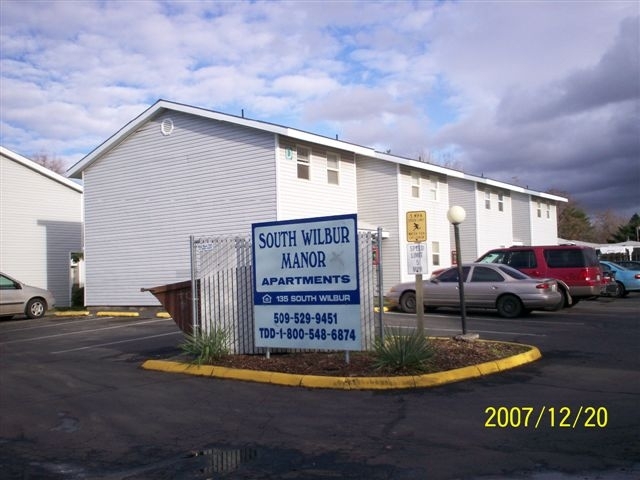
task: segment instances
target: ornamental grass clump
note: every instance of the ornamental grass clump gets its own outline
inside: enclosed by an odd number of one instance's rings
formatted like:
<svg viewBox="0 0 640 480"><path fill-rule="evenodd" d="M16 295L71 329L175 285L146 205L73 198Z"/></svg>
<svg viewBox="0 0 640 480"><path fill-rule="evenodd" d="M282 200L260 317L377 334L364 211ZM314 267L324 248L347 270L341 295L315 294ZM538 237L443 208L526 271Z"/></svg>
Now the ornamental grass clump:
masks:
<svg viewBox="0 0 640 480"><path fill-rule="evenodd" d="M375 356L375 365L378 369L391 371L395 373L401 372L409 374L423 372L426 366L426 362L434 355L435 351L434 347L424 335L414 331L410 335L405 334L399 329L391 329L385 329L384 342L379 337L376 341L374 346Z"/></svg>
<svg viewBox="0 0 640 480"><path fill-rule="evenodd" d="M199 365L206 364L211 364L223 358L228 355L230 350L229 343L229 334L226 329L216 328L212 328L208 331L193 335L185 335L185 340L180 346L181 350L186 354L194 358L193 362Z"/></svg>

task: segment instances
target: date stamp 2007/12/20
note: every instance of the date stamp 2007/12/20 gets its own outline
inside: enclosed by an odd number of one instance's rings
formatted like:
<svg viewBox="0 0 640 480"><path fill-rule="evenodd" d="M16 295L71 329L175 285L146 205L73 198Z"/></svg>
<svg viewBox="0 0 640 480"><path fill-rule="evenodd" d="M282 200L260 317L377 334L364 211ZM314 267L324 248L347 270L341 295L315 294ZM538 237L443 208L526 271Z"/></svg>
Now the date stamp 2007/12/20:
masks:
<svg viewBox="0 0 640 480"><path fill-rule="evenodd" d="M538 407L528 406L489 406L485 408L486 417L484 426L488 428L531 428L536 429L545 427L574 429L579 428L606 428L609 418L607 408L602 406L581 406L575 407L564 406L554 407L542 406Z"/></svg>

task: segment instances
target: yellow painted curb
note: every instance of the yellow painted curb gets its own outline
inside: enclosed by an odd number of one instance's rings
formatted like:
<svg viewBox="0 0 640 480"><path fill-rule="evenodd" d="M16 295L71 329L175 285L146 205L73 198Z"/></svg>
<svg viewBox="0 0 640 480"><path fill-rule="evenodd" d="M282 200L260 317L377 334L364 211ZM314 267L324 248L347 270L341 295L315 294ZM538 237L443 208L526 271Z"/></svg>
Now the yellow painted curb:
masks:
<svg viewBox="0 0 640 480"><path fill-rule="evenodd" d="M380 308L376 306L375 308L374 306L374 312L378 313L379 311L380 313ZM389 310L390 309L386 306L383 307L383 312L388 312Z"/></svg>
<svg viewBox="0 0 640 480"><path fill-rule="evenodd" d="M170 319L171 317L169 313L165 312L158 312L156 315L157 318L163 318Z"/></svg>
<svg viewBox="0 0 640 480"><path fill-rule="evenodd" d="M139 313L137 312L132 312L118 311L120 312L112 311L114 312L108 311L101 311L96 313L96 316L103 317L101 316L120 317L139 317Z"/></svg>
<svg viewBox="0 0 640 480"><path fill-rule="evenodd" d="M57 311L52 314L55 316L65 317L76 316L86 316L90 315L90 311Z"/></svg>
<svg viewBox="0 0 640 480"><path fill-rule="evenodd" d="M207 365L194 365L171 361L159 360L147 360L142 365L142 369L205 376L228 379L240 380L288 386L300 386L310 388L339 389L348 390L378 390L420 388L431 387L483 376L514 368L518 366L538 360L543 356L536 346L518 344L530 348L526 352L498 360L437 373L410 376L388 377L338 377L281 373L281 372L258 371Z"/></svg>

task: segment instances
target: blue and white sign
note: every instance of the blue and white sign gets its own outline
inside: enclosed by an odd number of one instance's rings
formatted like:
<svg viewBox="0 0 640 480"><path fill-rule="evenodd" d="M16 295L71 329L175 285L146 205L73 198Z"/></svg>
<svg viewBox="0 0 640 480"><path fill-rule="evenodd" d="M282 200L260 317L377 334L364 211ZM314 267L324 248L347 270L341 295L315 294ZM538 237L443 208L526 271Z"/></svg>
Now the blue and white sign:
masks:
<svg viewBox="0 0 640 480"><path fill-rule="evenodd" d="M252 224L253 284L255 328L255 344L259 347L345 350L361 350L360 302L358 252L357 218L355 214Z"/></svg>

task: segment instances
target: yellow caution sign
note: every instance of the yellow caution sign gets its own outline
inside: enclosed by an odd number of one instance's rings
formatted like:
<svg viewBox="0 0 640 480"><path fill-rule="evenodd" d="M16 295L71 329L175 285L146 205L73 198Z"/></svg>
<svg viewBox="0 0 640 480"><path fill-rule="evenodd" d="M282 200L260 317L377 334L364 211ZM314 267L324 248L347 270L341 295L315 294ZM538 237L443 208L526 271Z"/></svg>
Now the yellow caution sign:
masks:
<svg viewBox="0 0 640 480"><path fill-rule="evenodd" d="M406 214L407 241L411 243L418 243L427 241L426 216L426 211L408 211Z"/></svg>

